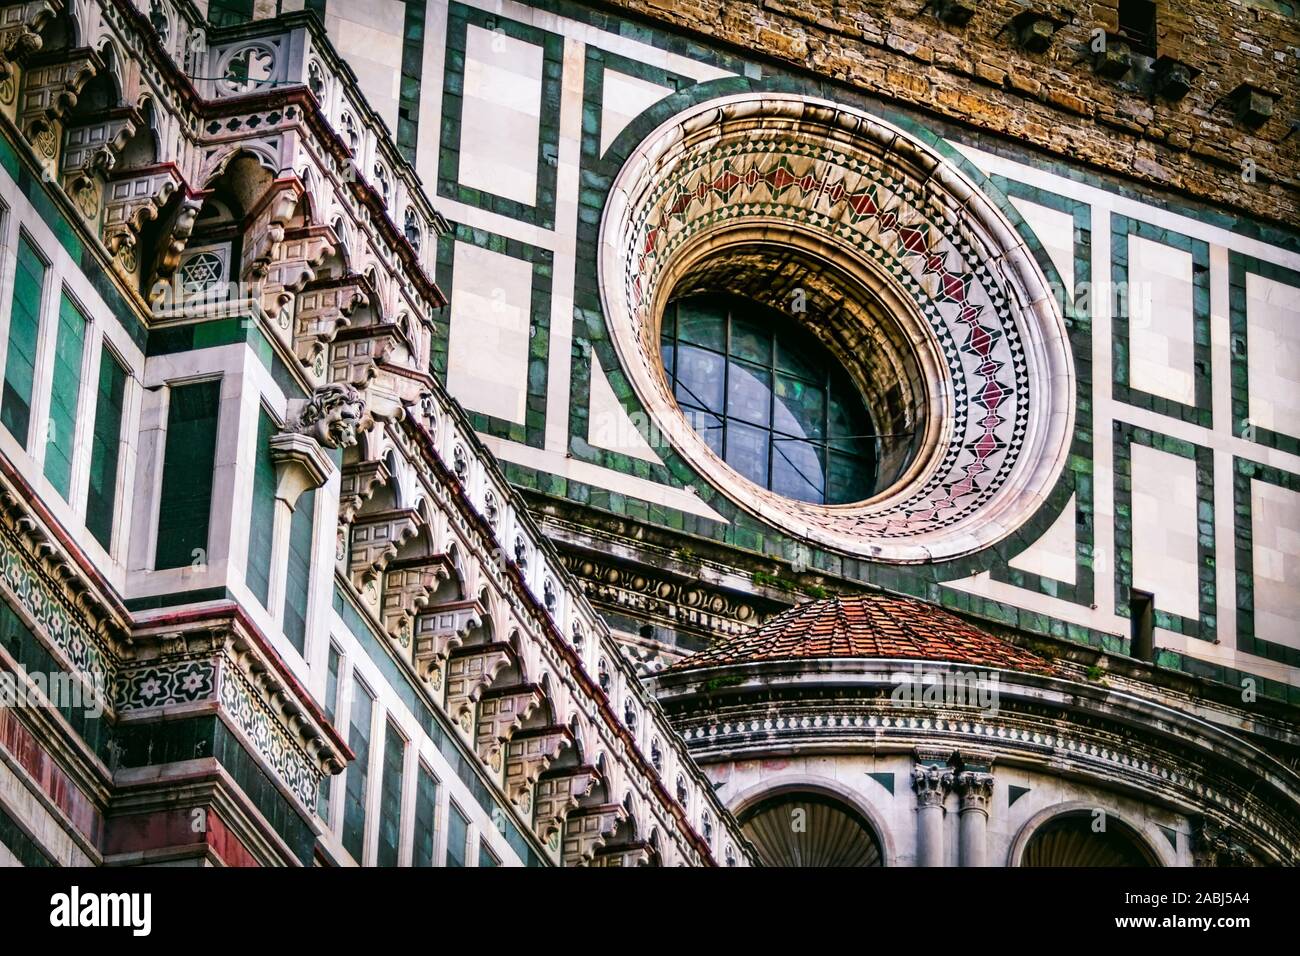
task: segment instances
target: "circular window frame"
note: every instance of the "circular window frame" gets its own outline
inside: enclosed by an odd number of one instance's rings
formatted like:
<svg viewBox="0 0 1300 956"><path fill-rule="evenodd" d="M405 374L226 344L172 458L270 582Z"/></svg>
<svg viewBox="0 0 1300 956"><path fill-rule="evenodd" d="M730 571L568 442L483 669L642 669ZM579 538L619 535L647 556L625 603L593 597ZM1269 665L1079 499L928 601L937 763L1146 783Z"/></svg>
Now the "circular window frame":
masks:
<svg viewBox="0 0 1300 956"><path fill-rule="evenodd" d="M633 150L614 179L600 227L598 285L614 350L636 396L666 438L687 463L735 504L797 538L853 555L900 564L950 559L982 550L1014 533L1038 511L1064 469L1074 425L1074 368L1065 321L1048 281L1006 215L963 173L905 131L854 109L796 94L745 93L697 104L660 125ZM898 479L863 502L820 506L781 497L739 475L689 425L670 391L657 346L663 311L692 263L734 244L735 236L806 241L813 232L808 223L821 226L822 255L853 273L899 323L926 367L928 429L911 464ZM896 191L894 208L902 208L900 196L935 217L934 246L922 245L922 259L938 247L939 298L951 263L968 283L975 277L1000 326L994 329L1014 358L1013 381L972 380L964 342L952 335L954 309L933 306L925 317L916 292L925 284L841 240L838 222L820 205L836 172L840 172L839 202L871 172ZM728 205L747 171L730 160L782 138L797 140L820 165L821 181L800 221L755 199L740 209ZM985 475L962 458L974 445L972 421L984 426L988 444L976 452L997 464L996 474ZM679 223L668 214L695 204L703 211ZM982 411L974 404L992 390L994 401L1013 404ZM980 368L1008 365L981 352ZM910 224L895 216L898 236ZM894 254L898 259L915 254L900 246ZM935 316L948 324L945 342Z"/></svg>

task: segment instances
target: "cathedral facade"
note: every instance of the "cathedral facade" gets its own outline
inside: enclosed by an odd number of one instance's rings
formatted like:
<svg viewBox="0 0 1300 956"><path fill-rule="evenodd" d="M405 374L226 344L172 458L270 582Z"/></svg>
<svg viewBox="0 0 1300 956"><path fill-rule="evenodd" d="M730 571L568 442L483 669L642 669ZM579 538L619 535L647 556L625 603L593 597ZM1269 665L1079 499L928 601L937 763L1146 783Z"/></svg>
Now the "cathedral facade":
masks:
<svg viewBox="0 0 1300 956"><path fill-rule="evenodd" d="M1300 136L1300 30L1287 3L1024 2L764 0L29 0L0 6L0 864L32 866L1235 866L1300 864Z"/></svg>

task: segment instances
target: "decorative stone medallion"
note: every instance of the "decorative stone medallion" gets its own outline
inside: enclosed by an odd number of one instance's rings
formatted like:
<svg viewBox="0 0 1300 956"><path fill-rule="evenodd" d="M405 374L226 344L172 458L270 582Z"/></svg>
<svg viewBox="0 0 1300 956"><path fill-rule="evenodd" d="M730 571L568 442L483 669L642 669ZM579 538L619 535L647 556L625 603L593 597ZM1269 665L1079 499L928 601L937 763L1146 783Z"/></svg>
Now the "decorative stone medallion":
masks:
<svg viewBox="0 0 1300 956"><path fill-rule="evenodd" d="M1063 468L1073 427L1074 375L1065 324L1049 283L1013 226L980 188L927 146L896 127L842 106L793 95L744 94L697 105L659 127L630 155L612 188L601 227L600 276L605 312L619 360L637 395L678 452L738 505L792 534L843 552L879 560L913 562L958 557L994 544L1028 520L1047 497ZM689 425L674 399L659 356L660 318L678 279L696 263L742 242L783 246L838 263L861 283L863 295L887 304L917 354L933 422L912 467L867 502L829 506L790 500L750 482L728 466Z"/></svg>

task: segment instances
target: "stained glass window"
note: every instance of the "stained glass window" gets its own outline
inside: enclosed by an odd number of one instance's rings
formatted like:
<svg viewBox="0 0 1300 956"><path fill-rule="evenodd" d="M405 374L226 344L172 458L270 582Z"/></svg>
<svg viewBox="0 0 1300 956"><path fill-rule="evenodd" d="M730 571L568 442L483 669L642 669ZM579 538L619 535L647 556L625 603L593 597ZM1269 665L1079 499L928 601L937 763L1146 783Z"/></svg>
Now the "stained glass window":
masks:
<svg viewBox="0 0 1300 956"><path fill-rule="evenodd" d="M849 376L821 343L792 317L738 297L696 296L671 302L664 317L661 346L665 368L680 408L711 449L745 477L784 496L814 503L837 504L863 500L873 494L876 478L878 438L870 416Z"/></svg>

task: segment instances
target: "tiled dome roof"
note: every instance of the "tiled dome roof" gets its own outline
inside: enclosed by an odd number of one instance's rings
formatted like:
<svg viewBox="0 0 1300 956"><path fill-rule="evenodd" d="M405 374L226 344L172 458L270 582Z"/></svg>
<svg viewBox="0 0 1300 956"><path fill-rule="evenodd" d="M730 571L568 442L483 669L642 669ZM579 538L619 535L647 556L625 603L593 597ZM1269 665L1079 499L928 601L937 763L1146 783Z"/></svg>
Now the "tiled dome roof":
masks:
<svg viewBox="0 0 1300 956"><path fill-rule="evenodd" d="M1052 669L1044 660L937 607L917 600L865 593L803 603L785 611L748 634L725 639L672 665L672 671L764 661L788 661L819 658L867 658L948 662L979 667L1048 672Z"/></svg>

